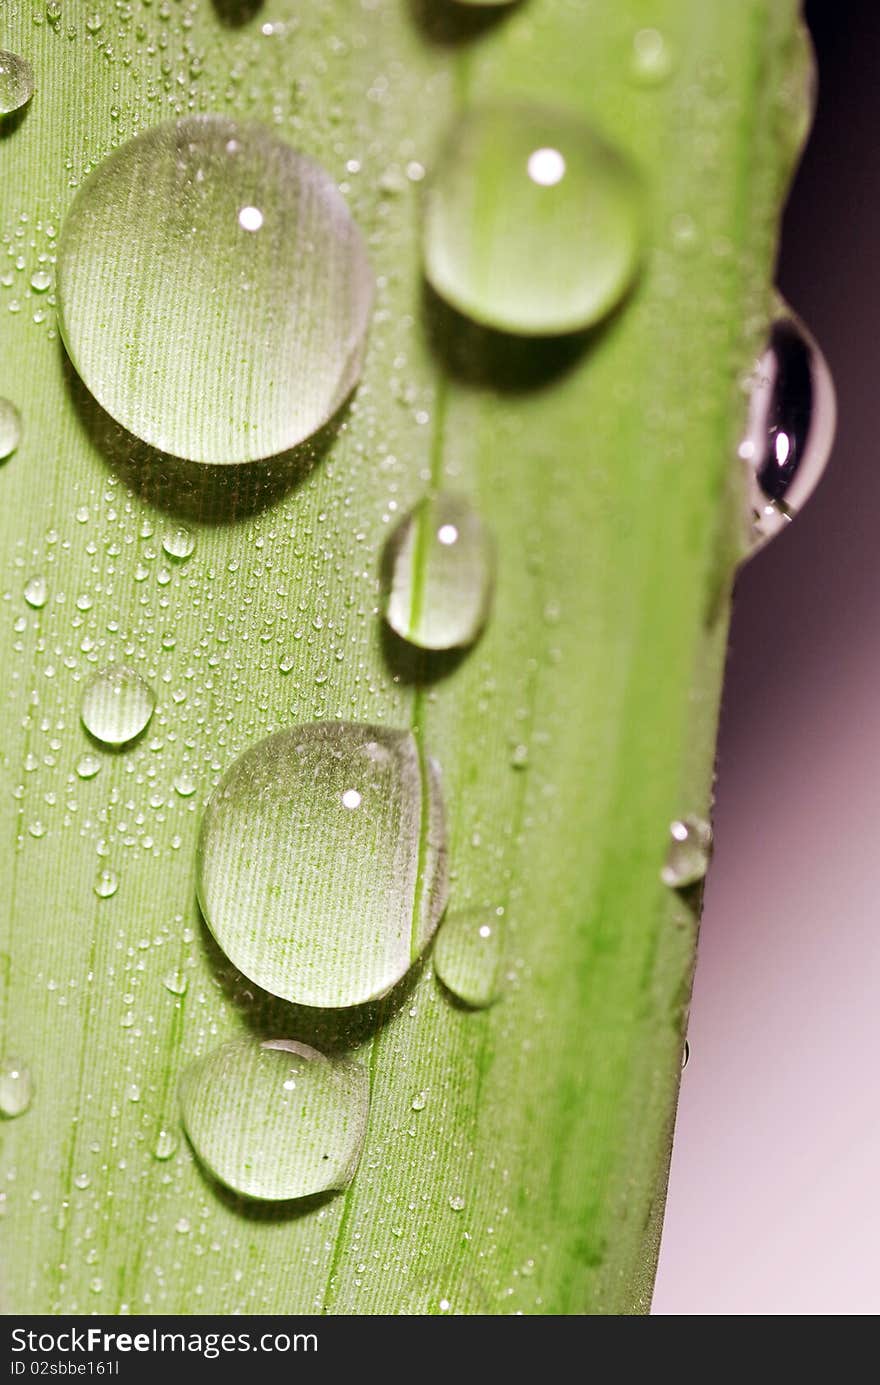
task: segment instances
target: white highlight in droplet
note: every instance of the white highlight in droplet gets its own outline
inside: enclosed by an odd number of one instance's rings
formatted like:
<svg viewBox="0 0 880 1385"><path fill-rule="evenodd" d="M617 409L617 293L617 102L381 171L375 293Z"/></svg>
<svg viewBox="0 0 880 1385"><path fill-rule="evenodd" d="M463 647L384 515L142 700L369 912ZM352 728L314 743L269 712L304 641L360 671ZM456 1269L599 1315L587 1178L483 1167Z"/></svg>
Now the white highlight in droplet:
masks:
<svg viewBox="0 0 880 1385"><path fill-rule="evenodd" d="M776 462L781 466L785 465L790 455L790 440L788 434L784 432L780 432L776 434L775 445Z"/></svg>
<svg viewBox="0 0 880 1385"><path fill-rule="evenodd" d="M535 149L529 156L527 166L528 173L533 182L541 186L549 187L558 184L564 176L566 171L566 162L560 151L549 147Z"/></svg>
<svg viewBox="0 0 880 1385"><path fill-rule="evenodd" d="M342 793L342 803L345 808L351 810L357 809L361 805L362 799L360 792L355 789L348 789Z"/></svg>
<svg viewBox="0 0 880 1385"><path fill-rule="evenodd" d="M262 212L259 208L252 206L245 206L239 210L238 218L240 226L245 230L249 232L255 232L260 230L264 223L264 217Z"/></svg>
<svg viewBox="0 0 880 1385"><path fill-rule="evenodd" d="M437 535L438 541L445 546L450 546L456 543L458 539L458 530L455 525L446 523L438 528Z"/></svg>

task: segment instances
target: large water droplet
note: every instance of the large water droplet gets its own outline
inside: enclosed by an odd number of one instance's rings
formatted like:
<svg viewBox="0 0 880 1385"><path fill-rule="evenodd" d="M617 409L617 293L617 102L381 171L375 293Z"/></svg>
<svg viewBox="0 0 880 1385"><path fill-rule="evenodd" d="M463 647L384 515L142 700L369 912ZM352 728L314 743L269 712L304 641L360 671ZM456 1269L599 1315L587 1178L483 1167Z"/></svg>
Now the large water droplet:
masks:
<svg viewBox="0 0 880 1385"><path fill-rule="evenodd" d="M20 415L18 409L8 400L0 397L0 461L4 461L10 457L20 444L22 428Z"/></svg>
<svg viewBox="0 0 880 1385"><path fill-rule="evenodd" d="M385 616L392 629L406 641L426 649L441 650L467 646L477 638L489 614L494 574L494 554L492 541L479 516L465 500L453 495L443 494L422 500L391 535L384 559Z"/></svg>
<svg viewBox="0 0 880 1385"><path fill-rule="evenodd" d="M24 586L23 593L26 603L34 609L43 609L48 599L48 585L44 576L38 575L29 579Z"/></svg>
<svg viewBox="0 0 880 1385"><path fill-rule="evenodd" d="M31 1103L33 1095L33 1083L27 1067L15 1058L0 1059L0 1116L10 1119L17 1117L27 1111Z"/></svg>
<svg viewBox="0 0 880 1385"><path fill-rule="evenodd" d="M801 321L783 305L771 328L768 345L752 378L747 429L739 453L747 468L755 548L784 528L809 498L823 474L833 444L836 422L836 407L833 381L821 350Z"/></svg>
<svg viewBox="0 0 880 1385"><path fill-rule="evenodd" d="M460 1001L472 1008L484 1008L498 999L501 991L504 945L502 917L490 911L451 913L443 923L434 950L434 964L437 975L445 987Z"/></svg>
<svg viewBox="0 0 880 1385"><path fill-rule="evenodd" d="M400 980L434 933L445 903L447 870L444 820L438 770L409 732L342 722L324 722L295 727L267 738L241 756L228 772L209 802L202 825L198 864L198 893L204 915L219 945L238 968L266 990L297 1003L317 1007L349 1007L381 996Z"/></svg>
<svg viewBox="0 0 880 1385"><path fill-rule="evenodd" d="M227 1043L189 1066L180 1082L183 1123L199 1159L223 1184L250 1198L275 1201L297 1199L346 1187L355 1173L365 1136L369 1103L369 1081L364 1067L349 1060L331 1060L307 1045L283 1039L262 1043L245 1040Z"/></svg>
<svg viewBox="0 0 880 1385"><path fill-rule="evenodd" d="M693 816L671 822L669 833L669 842L665 864L661 871L661 878L664 884L674 889L684 889L701 881L705 876L708 868L712 846L712 832L709 823L698 817Z"/></svg>
<svg viewBox="0 0 880 1385"><path fill-rule="evenodd" d="M295 446L326 424L356 384L362 364L374 283L363 241L334 182L322 168L262 128L204 115L157 126L118 149L89 177L75 199L62 229L57 274L61 330L72 361L91 392L111 415L139 438L169 453L203 463L238 463L272 456Z"/></svg>
<svg viewBox="0 0 880 1385"><path fill-rule="evenodd" d="M430 185L424 227L425 274L438 293L460 311L487 327L528 335L560 334L585 329L601 319L621 298L635 275L642 244L641 184L625 158L574 115L542 107L507 105L474 111L456 126Z"/></svg>
<svg viewBox="0 0 880 1385"><path fill-rule="evenodd" d="M178 561L184 561L191 556L195 548L195 539L191 531L183 526L178 526L165 533L162 540L162 547L166 554Z"/></svg>
<svg viewBox="0 0 880 1385"><path fill-rule="evenodd" d="M29 62L22 57L9 51L0 49L0 116L11 113L19 109L29 101L34 91L33 73Z"/></svg>
<svg viewBox="0 0 880 1385"><path fill-rule="evenodd" d="M87 685L82 699L81 716L84 725L91 735L104 744L115 746L125 745L143 732L152 717L155 705L155 696L148 684L134 671L124 667L110 666L97 673Z"/></svg>

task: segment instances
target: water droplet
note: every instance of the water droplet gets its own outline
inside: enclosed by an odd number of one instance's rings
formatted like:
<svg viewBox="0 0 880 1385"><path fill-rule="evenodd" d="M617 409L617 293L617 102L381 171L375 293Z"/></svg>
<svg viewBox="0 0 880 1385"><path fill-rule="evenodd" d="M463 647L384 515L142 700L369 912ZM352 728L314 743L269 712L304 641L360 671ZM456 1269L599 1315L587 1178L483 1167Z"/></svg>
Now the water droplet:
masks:
<svg viewBox="0 0 880 1385"><path fill-rule="evenodd" d="M94 892L99 898L104 899L112 897L117 892L119 883L117 875L111 869L102 869L97 876L94 885Z"/></svg>
<svg viewBox="0 0 880 1385"><path fill-rule="evenodd" d="M23 594L28 605L35 609L40 609L44 607L48 599L48 585L45 578L41 576L34 576L25 583Z"/></svg>
<svg viewBox="0 0 880 1385"><path fill-rule="evenodd" d="M149 723L155 707L155 697L152 690L137 673L124 667L110 666L97 673L87 684L82 700L81 715L84 726L96 740L111 746L125 745L141 734Z"/></svg>
<svg viewBox="0 0 880 1385"><path fill-rule="evenodd" d="M184 561L191 556L195 548L195 539L191 531L181 525L163 534L162 547L167 555L179 561Z"/></svg>
<svg viewBox="0 0 880 1385"><path fill-rule="evenodd" d="M0 48L0 116L11 113L21 108L30 100L34 90L33 74L29 61L18 55Z"/></svg>
<svg viewBox="0 0 880 1385"><path fill-rule="evenodd" d="M51 274L44 270L38 270L32 276L30 282L33 289L37 292L42 293L47 291L51 285Z"/></svg>
<svg viewBox="0 0 880 1385"><path fill-rule="evenodd" d="M174 789L179 796L186 798L191 797L197 787L195 781L187 772L183 772L174 779Z"/></svg>
<svg viewBox="0 0 880 1385"><path fill-rule="evenodd" d="M314 1049L295 1041L277 1040L263 1043L241 1040L225 1044L191 1065L181 1080L181 1103L185 1128L199 1159L223 1184L246 1197L273 1201L297 1199L345 1187L354 1176L365 1136L369 1101L369 1082L365 1068L351 1061L331 1060ZM293 1090L284 1086L290 1079L296 1084Z"/></svg>
<svg viewBox="0 0 880 1385"><path fill-rule="evenodd" d="M88 1174L84 1172L82 1172L75 1175L73 1179L74 1186L81 1190L87 1189L90 1185L90 1178Z"/></svg>
<svg viewBox="0 0 880 1385"><path fill-rule="evenodd" d="M163 978L163 986L172 994L178 996L182 996L186 993L188 986L188 980L184 973L178 970L174 970L167 973Z"/></svg>
<svg viewBox="0 0 880 1385"><path fill-rule="evenodd" d="M21 1115L27 1111L31 1104L33 1096L33 1083L27 1067L15 1058L5 1058L0 1061L0 1116L11 1119Z"/></svg>
<svg viewBox="0 0 880 1385"><path fill-rule="evenodd" d="M631 65L632 76L639 84L647 86L661 84L667 80L673 68L673 55L663 34L657 28L642 28L633 37Z"/></svg>
<svg viewBox="0 0 880 1385"><path fill-rule="evenodd" d="M81 757L77 763L76 770L77 775L82 779L88 780L96 776L101 768L100 760L92 754L86 754Z"/></svg>
<svg viewBox="0 0 880 1385"><path fill-rule="evenodd" d="M440 650L468 646L477 639L489 615L494 577L494 550L491 538L476 511L462 498L448 494L425 498L407 515L390 537L383 563L383 578L385 589L385 619L395 632L410 643L426 649Z"/></svg>
<svg viewBox="0 0 880 1385"><path fill-rule="evenodd" d="M427 1104L427 1094L423 1089L415 1094L412 1100L411 1105L412 1110L417 1112L424 1110Z"/></svg>
<svg viewBox="0 0 880 1385"><path fill-rule="evenodd" d="M553 335L585 329L604 317L621 298L634 277L640 256L642 237L641 184L626 158L573 114L538 106L500 105L471 112L457 125L430 183L424 226L425 270L434 289L454 307L484 326L525 335Z"/></svg>
<svg viewBox="0 0 880 1385"><path fill-rule="evenodd" d="M10 457L20 444L22 431L21 417L15 405L5 398L0 398L0 461L5 461Z"/></svg>
<svg viewBox="0 0 880 1385"><path fill-rule="evenodd" d="M671 888L682 889L700 882L705 876L708 868L712 846L712 833L710 825L703 819L696 817L689 817L671 822L669 832L669 844L665 863L661 872L662 882Z"/></svg>
<svg viewBox="0 0 880 1385"><path fill-rule="evenodd" d="M250 749L231 767L210 800L202 825L198 864L198 892L203 913L220 947L243 973L269 992L300 1004L318 1007L348 1007L382 996L401 979L433 935L446 901L446 845L439 772L409 732L343 722L318 722L275 734Z"/></svg>
<svg viewBox="0 0 880 1385"><path fill-rule="evenodd" d="M361 236L335 183L319 165L284 144L268 131L217 116L201 116L156 126L115 151L87 180L76 197L62 229L57 273L61 329L69 354L83 380L105 409L136 436L169 453L203 463L238 463L278 455L305 440L328 422L360 378L374 282Z"/></svg>
<svg viewBox="0 0 880 1385"><path fill-rule="evenodd" d="M822 476L833 444L836 421L835 393L831 375L820 348L800 320L784 304L770 330L769 342L751 381L747 430L738 453L746 464L753 525L754 549L783 529L808 500Z"/></svg>
<svg viewBox="0 0 880 1385"><path fill-rule="evenodd" d="M450 913L442 925L434 950L434 964L437 975L445 987L460 1001L473 1008L486 1008L500 997L504 943L502 918L490 911Z"/></svg>
<svg viewBox="0 0 880 1385"><path fill-rule="evenodd" d="M454 1211L462 1211L465 1207L465 1200L463 1196L459 1195L454 1195L449 1198L449 1206Z"/></svg>
<svg viewBox="0 0 880 1385"><path fill-rule="evenodd" d="M172 1133L165 1129L161 1129L157 1135L153 1150L154 1158L162 1163L172 1157L177 1150L177 1139Z"/></svg>

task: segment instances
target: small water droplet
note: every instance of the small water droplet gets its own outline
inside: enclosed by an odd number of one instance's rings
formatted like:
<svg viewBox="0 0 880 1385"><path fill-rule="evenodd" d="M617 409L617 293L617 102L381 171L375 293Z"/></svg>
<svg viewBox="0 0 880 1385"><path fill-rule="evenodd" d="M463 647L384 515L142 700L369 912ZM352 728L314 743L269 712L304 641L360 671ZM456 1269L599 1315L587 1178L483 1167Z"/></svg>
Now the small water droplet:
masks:
<svg viewBox="0 0 880 1385"><path fill-rule="evenodd" d="M181 797L187 798L192 796L196 789L196 783L190 774L184 771L174 778L173 785L176 793Z"/></svg>
<svg viewBox="0 0 880 1385"><path fill-rule="evenodd" d="M190 1221L184 1217L178 1219L175 1225L175 1231L179 1234L188 1234L191 1229Z"/></svg>
<svg viewBox="0 0 880 1385"><path fill-rule="evenodd" d="M434 951L434 963L437 976L446 988L460 1001L472 1008L485 1008L498 999L501 992L504 934L503 918L490 911L463 911L447 915L438 935Z"/></svg>
<svg viewBox="0 0 880 1385"><path fill-rule="evenodd" d="M48 585L45 578L41 576L34 576L26 582L23 593L25 600L33 609L43 609L48 599Z"/></svg>
<svg viewBox="0 0 880 1385"><path fill-rule="evenodd" d="M33 1085L30 1073L26 1066L16 1058L0 1058L0 1116L11 1119L24 1114L30 1106L33 1098Z"/></svg>
<svg viewBox="0 0 880 1385"><path fill-rule="evenodd" d="M177 1148L177 1138L170 1132L163 1128L157 1134L153 1150L154 1158L162 1163L173 1156Z"/></svg>
<svg viewBox="0 0 880 1385"><path fill-rule="evenodd" d="M452 1210L457 1212L462 1211L465 1207L465 1200L463 1196L459 1195L454 1195L449 1198L449 1205Z"/></svg>
<svg viewBox="0 0 880 1385"><path fill-rule="evenodd" d="M52 281L51 274L44 270L38 270L32 276L30 282L33 289L37 292L41 293L45 292L50 288Z"/></svg>
<svg viewBox="0 0 880 1385"><path fill-rule="evenodd" d="M73 1179L74 1186L78 1189L83 1190L87 1189L90 1185L90 1178L88 1174L84 1172L82 1172L75 1175Z"/></svg>
<svg viewBox="0 0 880 1385"><path fill-rule="evenodd" d="M21 416L15 405L5 398L0 397L0 462L7 460L15 451L20 444L22 432Z"/></svg>
<svg viewBox="0 0 880 1385"><path fill-rule="evenodd" d="M94 885L94 892L99 898L104 899L112 897L118 891L119 881L117 875L111 869L102 869L97 876Z"/></svg>
<svg viewBox="0 0 880 1385"><path fill-rule="evenodd" d="M234 763L211 798L202 825L198 857L198 892L203 913L221 949L245 975L273 994L306 1006L339 1008L360 1004L385 994L402 977L433 935L445 904L446 880L445 830L438 772L409 732L345 722L322 722L290 728L255 745Z"/></svg>
<svg viewBox="0 0 880 1385"><path fill-rule="evenodd" d="M31 99L34 89L33 73L29 62L24 58L9 51L0 49L0 118L21 108Z"/></svg>
<svg viewBox="0 0 880 1385"><path fill-rule="evenodd" d="M425 271L433 287L449 304L486 327L526 335L556 335L585 329L603 318L620 300L635 276L642 249L642 195L640 181L626 158L577 117L565 111L530 105L500 105L472 111L457 124L429 185L424 227ZM491 162L491 185L484 173Z"/></svg>
<svg viewBox="0 0 880 1385"><path fill-rule="evenodd" d="M422 1090L415 1094L412 1100L411 1105L412 1110L417 1111L422 1111L427 1106L427 1095L426 1091Z"/></svg>
<svg viewBox="0 0 880 1385"><path fill-rule="evenodd" d="M403 520L390 537L383 560L384 609L386 621L401 638L421 648L437 650L465 647L476 641L489 615L494 579L494 546L478 513L462 498L444 493L421 501Z"/></svg>
<svg viewBox="0 0 880 1385"><path fill-rule="evenodd" d="M96 776L100 770L101 764L99 759L95 756L91 754L86 754L81 757L77 763L76 770L77 775L82 779L87 780Z"/></svg>
<svg viewBox="0 0 880 1385"><path fill-rule="evenodd" d="M188 987L188 980L184 973L178 970L174 970L167 973L163 978L163 984L166 990L177 996L184 996Z"/></svg>
<svg viewBox="0 0 880 1385"><path fill-rule="evenodd" d="M188 1067L181 1081L181 1104L185 1128L199 1160L226 1186L249 1198L284 1202L346 1187L354 1175L364 1141L369 1103L369 1081L365 1068L353 1061L330 1059L298 1041L278 1040L261 1043L241 1039L221 1046ZM284 1084L292 1078L296 1084L295 1096Z"/></svg>
<svg viewBox="0 0 880 1385"><path fill-rule="evenodd" d="M374 280L361 236L333 179L323 168L264 129L209 114L157 125L113 152L82 185L63 224L57 270L60 324L67 350L82 379L108 413L139 438L164 451L201 463L242 463L286 452L328 424L361 375ZM156 263L175 293L156 292Z"/></svg>
<svg viewBox="0 0 880 1385"><path fill-rule="evenodd" d="M645 86L660 85L668 79L673 69L673 55L668 43L660 30L651 27L638 30L633 38L631 64L631 73L636 82Z"/></svg>
<svg viewBox="0 0 880 1385"><path fill-rule="evenodd" d="M141 734L150 722L155 706L155 696L148 684L133 670L111 665L97 673L86 686L82 699L81 718L88 732L104 745L124 746Z"/></svg>
<svg viewBox="0 0 880 1385"><path fill-rule="evenodd" d="M682 889L700 882L705 876L708 868L712 846L712 832L709 823L698 817L693 816L671 822L669 833L669 844L665 863L661 871L661 878L664 884L675 889Z"/></svg>
<svg viewBox="0 0 880 1385"><path fill-rule="evenodd" d="M184 561L191 556L195 548L195 538L191 531L181 525L168 531L163 535L162 542L163 549L168 556L178 561Z"/></svg>
<svg viewBox="0 0 880 1385"><path fill-rule="evenodd" d="M833 381L821 350L801 321L783 304L771 328L768 345L751 380L747 430L738 454L746 464L754 550L785 527L811 496L824 471L833 444L836 422L836 407Z"/></svg>

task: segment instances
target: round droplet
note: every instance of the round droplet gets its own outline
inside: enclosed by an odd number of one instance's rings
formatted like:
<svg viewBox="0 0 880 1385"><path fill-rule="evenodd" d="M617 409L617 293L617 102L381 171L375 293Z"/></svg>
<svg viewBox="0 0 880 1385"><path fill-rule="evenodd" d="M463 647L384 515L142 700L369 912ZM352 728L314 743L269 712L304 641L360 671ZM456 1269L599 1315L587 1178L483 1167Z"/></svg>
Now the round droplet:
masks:
<svg viewBox="0 0 880 1385"><path fill-rule="evenodd" d="M267 738L243 754L227 773L210 800L203 822L198 853L198 892L203 913L220 947L243 973L272 994L312 1007L349 1007L383 996L402 978L433 935L445 903L447 873L444 818L437 766L423 754L411 732L343 722L321 722L292 728Z"/></svg>
<svg viewBox="0 0 880 1385"><path fill-rule="evenodd" d="M438 936L434 952L434 963L437 976L455 998L472 1008L485 1008L498 999L501 991L504 944L502 918L490 911L450 913L445 920Z"/></svg>
<svg viewBox="0 0 880 1385"><path fill-rule="evenodd" d="M832 377L820 348L800 320L784 304L771 328L767 349L758 364L751 381L747 430L738 454L746 464L754 549L785 527L808 500L824 472L835 436L836 406Z"/></svg>
<svg viewBox="0 0 880 1385"><path fill-rule="evenodd" d="M0 1059L0 1116L11 1119L21 1115L30 1107L33 1095L33 1083L27 1067L15 1058Z"/></svg>
<svg viewBox="0 0 880 1385"><path fill-rule="evenodd" d="M37 292L42 293L47 291L51 285L51 274L44 270L38 270L32 276L30 282L33 289Z"/></svg>
<svg viewBox="0 0 880 1385"><path fill-rule="evenodd" d="M160 1129L157 1135L153 1150L153 1155L156 1160L163 1162L171 1158L177 1150L177 1139L172 1133L165 1129Z"/></svg>
<svg viewBox="0 0 880 1385"><path fill-rule="evenodd" d="M124 667L110 666L96 674L87 685L82 700L81 717L85 728L97 740L112 747L125 745L143 732L152 717L155 705L155 697L151 688L136 672Z"/></svg>
<svg viewBox="0 0 880 1385"><path fill-rule="evenodd" d="M110 155L83 184L62 227L57 274L61 332L75 367L101 405L133 434L163 451L202 463L239 463L269 457L294 447L329 422L360 376L374 282L362 239L334 182L319 165L285 145L272 132L217 116L201 116L163 124L141 134Z"/></svg>
<svg viewBox="0 0 880 1385"><path fill-rule="evenodd" d="M195 780L185 771L174 778L173 785L176 793L181 797L187 798L192 796L196 788Z"/></svg>
<svg viewBox="0 0 880 1385"><path fill-rule="evenodd" d="M696 817L688 817L671 823L669 831L669 842L665 864L661 871L661 878L664 884L674 889L682 889L700 882L705 876L708 868L712 846L712 833L710 825L703 819Z"/></svg>
<svg viewBox="0 0 880 1385"><path fill-rule="evenodd" d="M86 754L81 757L77 763L76 770L77 775L82 779L87 780L95 777L98 773L101 767L99 758L91 754Z"/></svg>
<svg viewBox="0 0 880 1385"><path fill-rule="evenodd" d="M391 536L383 560L384 608L386 621L397 634L410 643L426 649L441 650L468 646L477 639L489 615L494 577L494 551L492 541L480 517L466 501L454 495L442 494L424 499L407 515Z"/></svg>
<svg viewBox="0 0 880 1385"><path fill-rule="evenodd" d="M41 576L34 576L27 581L23 591L25 602L34 609L42 609L46 604L48 597L48 585L45 578Z"/></svg>
<svg viewBox="0 0 880 1385"><path fill-rule="evenodd" d="M176 996L184 996L188 988L188 980L184 973L179 970L172 970L163 977L163 984L166 990Z"/></svg>
<svg viewBox="0 0 880 1385"><path fill-rule="evenodd" d="M659 85L666 81L672 71L673 61L671 50L662 32L655 28L644 28L637 31L633 38L631 65L632 76L641 86Z"/></svg>
<svg viewBox="0 0 880 1385"><path fill-rule="evenodd" d="M0 49L0 116L7 115L21 108L30 100L34 90L33 72L28 61L19 55Z"/></svg>
<svg viewBox="0 0 880 1385"><path fill-rule="evenodd" d="M191 556L195 548L195 539L191 531L181 525L166 532L162 540L162 547L166 554L178 561L184 561Z"/></svg>
<svg viewBox="0 0 880 1385"><path fill-rule="evenodd" d="M263 1043L243 1040L226 1043L190 1066L180 1082L183 1123L198 1158L224 1185L249 1198L285 1202L346 1187L354 1175L365 1137L369 1102L369 1082L365 1068L351 1061L330 1059L305 1044L281 1039Z"/></svg>
<svg viewBox="0 0 880 1385"><path fill-rule="evenodd" d="M104 868L98 873L94 885L94 893L101 899L111 898L117 892L119 883L117 875L112 870Z"/></svg>
<svg viewBox="0 0 880 1385"><path fill-rule="evenodd" d="M455 308L484 326L524 335L553 335L585 329L603 318L621 298L635 276L642 244L641 184L625 157L573 114L542 107L511 105L478 110L465 117L455 128L430 185L424 225L425 270L432 287Z"/></svg>
<svg viewBox="0 0 880 1385"><path fill-rule="evenodd" d="M20 444L22 431L21 419L18 409L8 400L0 397L0 462L4 461L10 457Z"/></svg>

